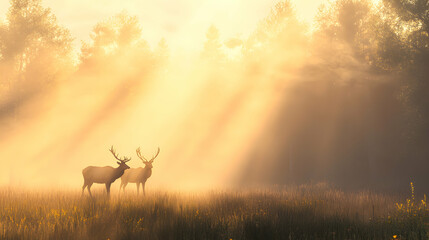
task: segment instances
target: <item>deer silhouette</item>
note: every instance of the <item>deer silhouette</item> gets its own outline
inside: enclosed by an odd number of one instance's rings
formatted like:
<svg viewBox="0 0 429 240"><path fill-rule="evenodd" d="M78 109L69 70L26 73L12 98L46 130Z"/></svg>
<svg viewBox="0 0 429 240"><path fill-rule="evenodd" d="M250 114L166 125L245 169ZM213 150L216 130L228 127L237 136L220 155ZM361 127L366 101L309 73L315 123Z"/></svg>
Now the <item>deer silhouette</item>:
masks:
<svg viewBox="0 0 429 240"><path fill-rule="evenodd" d="M121 182L120 189L123 188L124 193L125 191L125 187L126 187L128 183L136 183L137 187L137 194L139 194L140 183L142 186L143 195L145 195L145 184L147 180L152 174L152 170L153 166L152 164L154 160L158 155L160 151L160 150L159 146L156 155L151 158L151 160L147 161L147 159L142 156L140 150L140 146L136 151L137 156L141 159L145 166L143 169L142 167L136 168L132 168L125 171L121 178Z"/></svg>
<svg viewBox="0 0 429 240"><path fill-rule="evenodd" d="M93 166L89 166L82 170L84 180L84 184L82 188L82 197L86 186L90 196L92 196L90 189L93 183L105 184L108 196L110 196L110 187L113 182L117 179L123 175L125 170L130 168L126 163L132 159L124 157L120 159L112 146L109 150L118 161L117 164L120 165L116 168L109 166L101 167Z"/></svg>

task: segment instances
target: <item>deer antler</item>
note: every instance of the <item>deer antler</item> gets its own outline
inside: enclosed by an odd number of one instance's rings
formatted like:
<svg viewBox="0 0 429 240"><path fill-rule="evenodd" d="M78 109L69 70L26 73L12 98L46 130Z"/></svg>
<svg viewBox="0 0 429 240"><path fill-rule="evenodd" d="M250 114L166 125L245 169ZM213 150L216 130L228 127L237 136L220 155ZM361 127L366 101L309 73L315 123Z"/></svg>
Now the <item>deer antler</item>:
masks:
<svg viewBox="0 0 429 240"><path fill-rule="evenodd" d="M152 156L152 160L151 158L150 162L154 162L153 161L158 155L160 151L160 150L159 146L156 154L153 158Z"/></svg>
<svg viewBox="0 0 429 240"><path fill-rule="evenodd" d="M139 158L144 162L147 162L147 159L143 158L145 157L141 155L140 146L137 150L136 148L136 153Z"/></svg>
<svg viewBox="0 0 429 240"><path fill-rule="evenodd" d="M158 155L160 151L160 149L158 146L158 150L155 156L151 158L152 159L148 161L145 157L144 159L144 156L141 155L140 146L137 150L136 148L136 153L139 158L144 162L153 162L153 161Z"/></svg>
<svg viewBox="0 0 429 240"><path fill-rule="evenodd" d="M120 159L115 151L113 147L113 145L112 145L109 151L111 152L116 159L124 163L125 163L131 160L131 158L128 158L124 156L123 159Z"/></svg>

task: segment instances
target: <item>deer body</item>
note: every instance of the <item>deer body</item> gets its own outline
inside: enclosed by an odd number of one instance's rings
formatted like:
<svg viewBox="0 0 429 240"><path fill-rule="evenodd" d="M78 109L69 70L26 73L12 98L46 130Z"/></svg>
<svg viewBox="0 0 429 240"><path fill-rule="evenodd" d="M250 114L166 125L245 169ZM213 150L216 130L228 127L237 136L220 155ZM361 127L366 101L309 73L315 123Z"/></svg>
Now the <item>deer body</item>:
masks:
<svg viewBox="0 0 429 240"><path fill-rule="evenodd" d="M119 160L117 163L120 165L116 168L109 166L102 167L90 166L82 170L82 174L84 179L84 184L82 188L82 194L83 196L86 186L90 196L92 196L90 189L93 183L105 184L108 196L110 196L110 187L112 183L123 175L125 170L130 167L125 163L131 159L119 159L114 151L112 146L111 151L115 158Z"/></svg>
<svg viewBox="0 0 429 240"><path fill-rule="evenodd" d="M121 169L121 167L114 168L110 166L100 167L90 166L84 169L83 169L82 173L84 177L84 180L93 182L94 183L112 183L117 179L122 176L125 170L126 169Z"/></svg>
<svg viewBox="0 0 429 240"><path fill-rule="evenodd" d="M146 166L145 168L139 167L141 168L132 168L125 171L124 175L122 175L120 189L123 188L123 191L125 191L125 187L126 187L128 183L136 183L137 187L137 193L139 193L140 185L141 184L143 192L144 195L145 193L145 184L147 180L152 174L152 169Z"/></svg>
<svg viewBox="0 0 429 240"><path fill-rule="evenodd" d="M125 187L126 187L128 183L136 183L137 189L137 193L139 194L140 185L141 183L143 193L145 196L145 184L147 180L152 174L152 170L153 166L152 164L154 159L158 156L159 152L159 147L157 154L149 161L147 161L143 156L142 157L140 152L140 148L136 150L138 156L146 166L143 169L142 167L136 168L132 168L125 171L121 178L121 182L120 189L123 188L124 193L125 191Z"/></svg>

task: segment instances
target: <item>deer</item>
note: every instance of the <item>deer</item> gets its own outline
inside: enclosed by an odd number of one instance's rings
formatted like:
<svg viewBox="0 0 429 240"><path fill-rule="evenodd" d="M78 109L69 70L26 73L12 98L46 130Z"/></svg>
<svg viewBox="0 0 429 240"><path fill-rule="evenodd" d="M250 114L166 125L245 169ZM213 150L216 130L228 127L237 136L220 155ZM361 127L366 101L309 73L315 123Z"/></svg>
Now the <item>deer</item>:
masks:
<svg viewBox="0 0 429 240"><path fill-rule="evenodd" d="M117 160L118 167L114 168L110 166L101 167L93 166L88 166L82 170L82 174L84 179L84 183L82 189L82 196L84 195L84 191L87 186L88 193L92 199L92 195L90 189L93 183L105 184L107 192L107 196L110 197L110 187L112 183L123 175L125 170L130 168L126 163L132 159L125 157L121 158L120 159L112 146L109 150Z"/></svg>
<svg viewBox="0 0 429 240"><path fill-rule="evenodd" d="M143 169L142 167L136 168L132 168L125 171L121 178L121 182L120 189L123 188L124 193L125 191L125 187L126 187L128 183L136 183L137 187L137 194L139 194L140 185L141 183L142 187L143 195L145 195L145 184L147 180L152 174L152 170L153 166L152 164L154 160L158 155L160 151L160 150L159 146L157 152L149 161L141 155L140 146L136 151L137 156L140 158L145 166Z"/></svg>

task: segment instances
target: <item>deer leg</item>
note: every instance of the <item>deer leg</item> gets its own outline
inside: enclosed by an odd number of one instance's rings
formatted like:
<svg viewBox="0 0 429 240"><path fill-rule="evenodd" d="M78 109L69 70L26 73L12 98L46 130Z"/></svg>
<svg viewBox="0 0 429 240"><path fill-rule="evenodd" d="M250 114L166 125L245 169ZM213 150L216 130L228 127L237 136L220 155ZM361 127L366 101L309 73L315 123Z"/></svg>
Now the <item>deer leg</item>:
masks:
<svg viewBox="0 0 429 240"><path fill-rule="evenodd" d="M90 189L93 183L89 183L87 187L87 189L89 193L89 194L91 197L92 199L92 195Z"/></svg>
<svg viewBox="0 0 429 240"><path fill-rule="evenodd" d="M111 183L106 183L107 196L110 197L110 189Z"/></svg>
<svg viewBox="0 0 429 240"><path fill-rule="evenodd" d="M119 192L120 194L121 188L125 187L124 186L124 182L121 181L120 188L119 187Z"/></svg>
<svg viewBox="0 0 429 240"><path fill-rule="evenodd" d="M136 183L137 187L137 195L139 195L140 183L138 182Z"/></svg>
<svg viewBox="0 0 429 240"><path fill-rule="evenodd" d="M82 197L84 194L84 190L87 186L88 185L87 182L84 182L84 184L82 188Z"/></svg>
<svg viewBox="0 0 429 240"><path fill-rule="evenodd" d="M142 185L143 194L145 197L145 182L143 182Z"/></svg>
<svg viewBox="0 0 429 240"><path fill-rule="evenodd" d="M128 183L126 181L123 185L123 191L125 194L125 187L126 187Z"/></svg>

